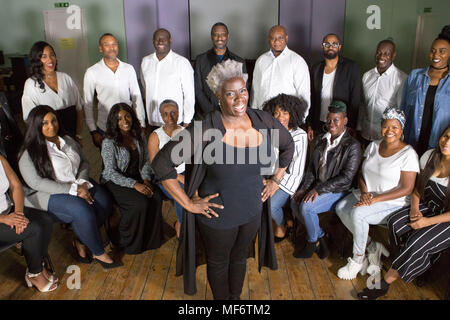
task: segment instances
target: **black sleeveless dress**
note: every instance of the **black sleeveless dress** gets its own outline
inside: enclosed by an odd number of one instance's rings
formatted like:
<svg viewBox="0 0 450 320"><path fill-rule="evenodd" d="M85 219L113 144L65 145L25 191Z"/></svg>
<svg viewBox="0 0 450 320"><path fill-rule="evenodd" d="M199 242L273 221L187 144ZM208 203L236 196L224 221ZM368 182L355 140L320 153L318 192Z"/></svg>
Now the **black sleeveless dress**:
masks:
<svg viewBox="0 0 450 320"><path fill-rule="evenodd" d="M222 229L228 229L245 224L261 216L262 210L262 206L261 193L263 189L263 178L261 174L261 170L264 166L261 161L260 153L264 148L265 142L255 147L235 147L220 141L221 146L217 149L218 153L214 154L215 162L207 166L206 175L198 190L200 197L204 197L212 194L219 193L219 196L210 200L211 202L223 205L225 209L213 208L219 216L218 218L214 217L210 219L202 215L196 215L197 221L211 228ZM221 150L223 154L219 154Z"/></svg>

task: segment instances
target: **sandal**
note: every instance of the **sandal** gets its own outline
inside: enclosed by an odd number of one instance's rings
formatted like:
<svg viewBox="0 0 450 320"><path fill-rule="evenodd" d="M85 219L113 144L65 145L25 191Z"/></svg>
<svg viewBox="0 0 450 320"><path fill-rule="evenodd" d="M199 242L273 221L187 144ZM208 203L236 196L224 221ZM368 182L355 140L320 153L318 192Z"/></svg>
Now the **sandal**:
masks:
<svg viewBox="0 0 450 320"><path fill-rule="evenodd" d="M26 283L29 288L33 287L34 286L38 291L43 292L49 292L54 290L58 287L58 283L57 282L49 281L48 282L42 289L38 288L36 285L31 282L30 278L34 278L40 275L42 272L37 274L33 274L28 272L28 268L26 271L25 278Z"/></svg>
<svg viewBox="0 0 450 320"><path fill-rule="evenodd" d="M47 269L46 264L45 262L42 262L43 270L46 269L44 270L48 273L49 277L47 277L43 272L43 275L47 280L51 282L58 283L59 281L59 279L55 276L54 275L52 272Z"/></svg>

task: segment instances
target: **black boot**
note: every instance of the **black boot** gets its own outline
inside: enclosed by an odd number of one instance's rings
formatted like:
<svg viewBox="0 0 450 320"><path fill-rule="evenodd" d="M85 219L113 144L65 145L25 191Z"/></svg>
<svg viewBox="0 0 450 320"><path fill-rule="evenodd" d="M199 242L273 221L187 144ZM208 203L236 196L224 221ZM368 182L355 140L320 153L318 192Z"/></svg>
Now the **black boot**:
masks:
<svg viewBox="0 0 450 320"><path fill-rule="evenodd" d="M328 257L330 254L330 252L325 234L323 237L319 238L319 245L316 249L316 253L317 253L320 259L324 259Z"/></svg>
<svg viewBox="0 0 450 320"><path fill-rule="evenodd" d="M301 248L303 249L298 251L296 250L294 251L293 256L296 258L311 258L314 253L316 250L316 243L313 243L307 242L303 248Z"/></svg>
<svg viewBox="0 0 450 320"><path fill-rule="evenodd" d="M357 297L361 300L374 300L387 294L387 293L389 289L389 285L383 278L378 285L375 286L380 288L379 289L375 288L371 289L367 288L367 287L357 294Z"/></svg>

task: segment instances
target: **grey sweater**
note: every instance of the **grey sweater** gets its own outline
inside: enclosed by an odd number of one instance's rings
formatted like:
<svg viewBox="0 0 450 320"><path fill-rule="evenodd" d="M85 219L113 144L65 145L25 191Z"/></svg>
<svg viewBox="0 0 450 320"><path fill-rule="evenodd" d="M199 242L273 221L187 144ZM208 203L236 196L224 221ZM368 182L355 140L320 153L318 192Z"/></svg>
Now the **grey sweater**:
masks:
<svg viewBox="0 0 450 320"><path fill-rule="evenodd" d="M111 139L105 138L102 143L102 147L101 154L103 159L104 167L102 174L102 178L107 181L110 181L116 184L124 187L133 188L138 181L134 179L126 177L123 173L126 171L130 162L130 154L127 148L118 145ZM147 180L151 179L152 170L149 162L146 141L144 138L145 145L141 145L136 139L134 141L139 153L139 169L142 179Z"/></svg>
<svg viewBox="0 0 450 320"><path fill-rule="evenodd" d="M46 211L48 210L48 204L50 196L54 194L69 194L72 183L61 183L51 179L43 178L39 176L29 154L26 150L19 159L19 169L25 182L31 190L25 187L25 193L24 206L34 208ZM77 179L82 179L89 180L89 164L82 154L81 148L77 142L68 136L64 136L63 138L69 146L73 148L80 156L81 160L77 175Z"/></svg>

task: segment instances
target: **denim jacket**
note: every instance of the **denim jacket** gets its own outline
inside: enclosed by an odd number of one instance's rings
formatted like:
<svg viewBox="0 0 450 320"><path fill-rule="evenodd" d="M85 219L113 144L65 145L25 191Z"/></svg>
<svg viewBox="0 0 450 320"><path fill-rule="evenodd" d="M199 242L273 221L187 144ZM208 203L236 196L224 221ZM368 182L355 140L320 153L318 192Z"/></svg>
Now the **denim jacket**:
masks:
<svg viewBox="0 0 450 320"><path fill-rule="evenodd" d="M404 130L405 142L411 145L415 148L419 138L426 95L430 81L428 74L429 67L426 68L413 70L406 81L403 93L401 108L405 112L406 121ZM432 120L432 130L430 135L428 149L436 147L441 133L450 123L450 78L448 74L440 80L435 97Z"/></svg>

